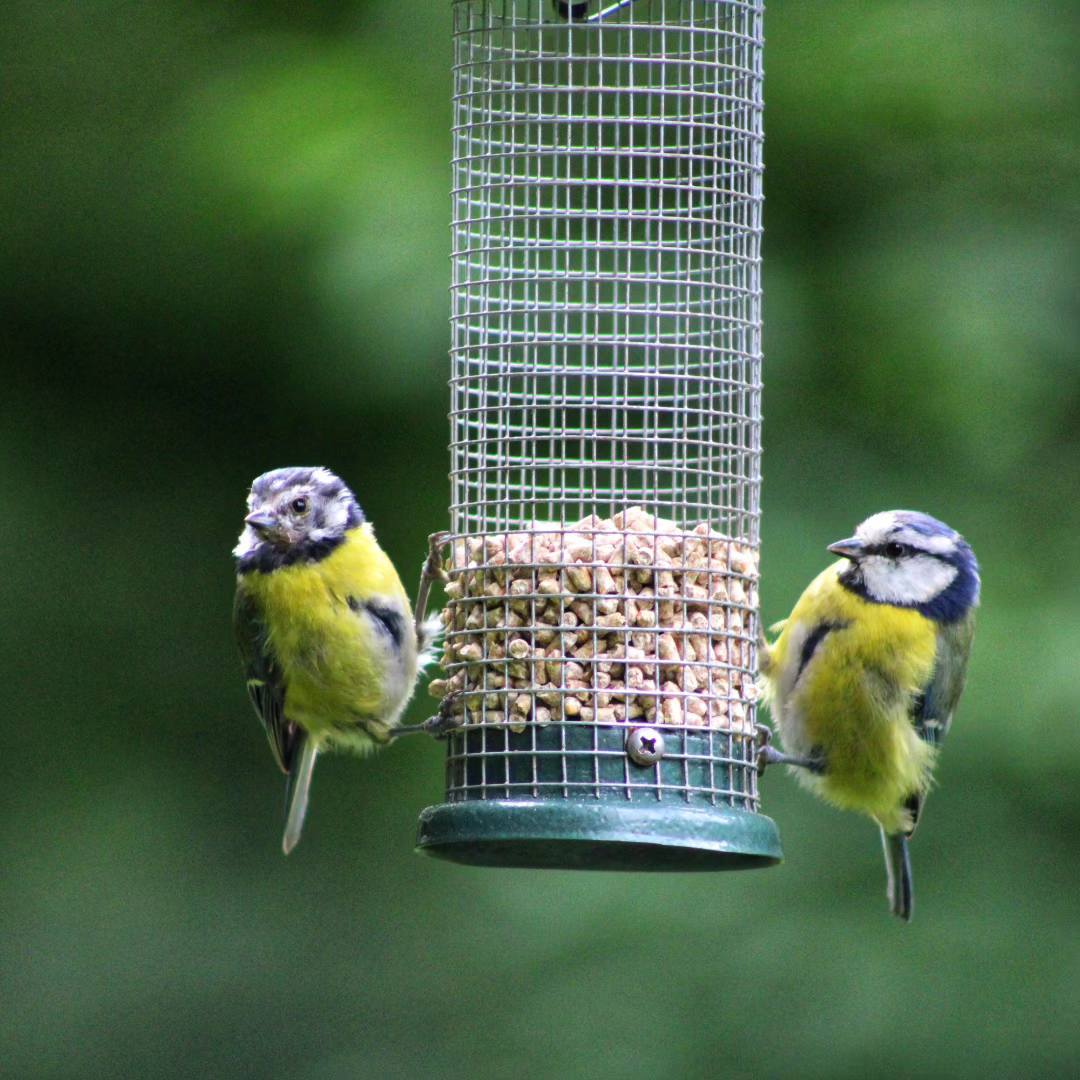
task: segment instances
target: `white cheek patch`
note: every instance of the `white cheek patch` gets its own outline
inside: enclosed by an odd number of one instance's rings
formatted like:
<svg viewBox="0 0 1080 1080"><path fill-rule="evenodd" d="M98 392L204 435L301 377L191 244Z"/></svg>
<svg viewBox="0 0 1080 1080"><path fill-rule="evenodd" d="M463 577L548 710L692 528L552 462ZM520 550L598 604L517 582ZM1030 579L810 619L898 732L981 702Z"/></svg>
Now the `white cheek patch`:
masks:
<svg viewBox="0 0 1080 1080"><path fill-rule="evenodd" d="M245 526L232 553L236 558L242 558L256 550L260 543L260 538L254 529L250 526Z"/></svg>
<svg viewBox="0 0 1080 1080"><path fill-rule="evenodd" d="M310 530L309 538L316 541L342 535L345 530L349 514L349 494L343 491L340 495L326 505L323 515L324 521L321 527Z"/></svg>
<svg viewBox="0 0 1080 1080"><path fill-rule="evenodd" d="M864 583L869 594L880 602L910 605L926 603L944 591L955 579L958 572L955 567L931 556L918 555L895 562L882 556L870 556L860 561Z"/></svg>
<svg viewBox="0 0 1080 1080"><path fill-rule="evenodd" d="M338 531L344 529L348 519L350 498L347 492L343 491L326 507L326 526L329 530Z"/></svg>

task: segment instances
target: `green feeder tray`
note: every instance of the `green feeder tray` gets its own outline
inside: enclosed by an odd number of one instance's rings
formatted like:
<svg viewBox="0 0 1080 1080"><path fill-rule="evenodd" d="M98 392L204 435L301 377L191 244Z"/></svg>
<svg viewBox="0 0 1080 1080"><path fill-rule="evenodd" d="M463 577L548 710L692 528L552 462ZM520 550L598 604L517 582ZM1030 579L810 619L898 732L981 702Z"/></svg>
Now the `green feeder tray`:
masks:
<svg viewBox="0 0 1080 1080"><path fill-rule="evenodd" d="M504 725L473 725L450 735L447 762L447 801L420 813L417 851L463 864L527 868L674 871L734 870L775 865L782 855L775 822L758 812L753 738L713 729L608 727L569 721L512 732Z"/></svg>

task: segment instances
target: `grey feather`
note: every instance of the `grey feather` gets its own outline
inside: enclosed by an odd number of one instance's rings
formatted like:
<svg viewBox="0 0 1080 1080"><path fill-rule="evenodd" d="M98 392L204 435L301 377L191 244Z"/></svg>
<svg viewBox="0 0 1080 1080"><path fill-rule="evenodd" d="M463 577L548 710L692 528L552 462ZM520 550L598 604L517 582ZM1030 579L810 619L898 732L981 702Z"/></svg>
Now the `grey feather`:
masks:
<svg viewBox="0 0 1080 1080"><path fill-rule="evenodd" d="M286 819L282 845L284 852L287 856L299 841L307 811L312 775L318 752L317 744L302 731L299 731L292 766L289 771L286 789Z"/></svg>
<svg viewBox="0 0 1080 1080"><path fill-rule="evenodd" d="M919 737L928 744L936 747L942 744L951 726L954 713L964 687L974 630L974 610L954 624L939 624L933 675L929 684L914 702L911 719ZM925 793L916 793L906 804L912 815L912 825L907 835L912 835L918 823L925 800Z"/></svg>
<svg viewBox="0 0 1080 1080"><path fill-rule="evenodd" d="M908 840L904 834L888 834L882 828L882 839L887 872L887 895L892 913L906 922L910 922L913 914L913 881Z"/></svg>
<svg viewBox="0 0 1080 1080"><path fill-rule="evenodd" d="M921 737L932 745L940 745L947 734L966 679L967 666L974 632L974 611L956 623L939 625L933 675L930 682L916 703L913 715L913 722Z"/></svg>
<svg viewBox="0 0 1080 1080"><path fill-rule="evenodd" d="M234 605L234 629L247 680L247 689L255 710L265 729L274 757L282 771L288 773L292 765L299 734L297 727L286 719L284 713L286 690L283 676L268 641L266 627L260 616L257 604L241 586L237 589Z"/></svg>

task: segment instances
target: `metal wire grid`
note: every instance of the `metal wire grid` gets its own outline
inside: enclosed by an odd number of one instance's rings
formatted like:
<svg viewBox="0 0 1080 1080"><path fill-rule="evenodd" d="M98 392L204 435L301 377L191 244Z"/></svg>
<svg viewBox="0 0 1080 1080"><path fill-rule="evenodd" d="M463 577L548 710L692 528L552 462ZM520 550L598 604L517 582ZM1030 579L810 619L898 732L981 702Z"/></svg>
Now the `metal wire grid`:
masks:
<svg viewBox="0 0 1080 1080"><path fill-rule="evenodd" d="M462 802L476 799L555 796L564 798L583 797L634 802L659 802L669 799L692 805L724 805L755 812L758 806L755 771L748 767L752 739L722 731L666 730L667 747L663 760L645 768L633 765L625 752L621 731L610 737L610 730L596 724L560 722L546 728L530 723L522 734L511 733L504 725L477 724L452 735L447 760L447 802Z"/></svg>
<svg viewBox="0 0 1080 1080"><path fill-rule="evenodd" d="M705 613L710 640L724 639L727 652L707 658L708 696L743 706L752 729L753 700L743 702L752 668L756 607L753 569L726 567L724 577L744 583L741 592L713 589L714 567L706 573L706 597L688 595L686 548L693 523L706 522L755 551L758 533L760 404L761 4L718 0L640 0L596 24L559 21L547 0L454 0L455 69L451 524L455 540L481 542L480 551L456 543L452 567L462 593L449 604L448 672L463 669L455 649L471 642L466 624L481 597L486 628L471 666L482 674L465 694L475 725L452 738L447 767L451 799L580 787L543 772L543 754L561 755L563 769L578 754L591 755L594 795L617 787L632 795L631 774L610 780L597 734L591 748L567 744L581 720L567 720L565 675L547 690L555 719L547 731L535 721L538 687L514 676L497 630L512 628L537 656L537 639L556 630L562 663L583 663L595 694L598 660L572 656L564 631L568 608L584 602L592 610L575 637L598 646L601 609L610 598L595 590L541 591L543 536L554 537L556 566L572 561L565 547L570 524L590 514L608 516L636 505L676 522L684 547L676 573L683 618L677 667L683 673L690 607ZM683 797L754 802L753 746L744 733L707 732L712 773L695 783L676 783ZM523 692L534 700L523 730L507 731L509 699ZM607 563L627 584L642 564L630 562L625 549ZM646 568L661 574L659 530L645 528L654 553ZM576 530L593 542L586 566L599 565L597 524ZM532 526L526 552L510 552L515 535ZM532 775L510 768L516 753L530 757ZM686 691L663 690L657 673L655 706ZM509 577L524 585L510 600ZM656 771L655 793L668 790Z"/></svg>

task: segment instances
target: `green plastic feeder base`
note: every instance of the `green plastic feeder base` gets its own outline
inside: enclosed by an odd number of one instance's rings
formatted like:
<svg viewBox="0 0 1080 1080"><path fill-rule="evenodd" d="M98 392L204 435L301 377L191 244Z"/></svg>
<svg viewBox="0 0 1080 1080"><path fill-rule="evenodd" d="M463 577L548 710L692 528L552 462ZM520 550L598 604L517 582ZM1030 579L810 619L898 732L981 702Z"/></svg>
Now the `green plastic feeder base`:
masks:
<svg viewBox="0 0 1080 1080"><path fill-rule="evenodd" d="M425 809L420 816L416 851L463 864L528 868L652 871L711 871L744 869L776 865L782 856L778 831L773 821L762 814L723 807L694 808L665 804L622 804L611 801L514 799L451 802Z"/></svg>

